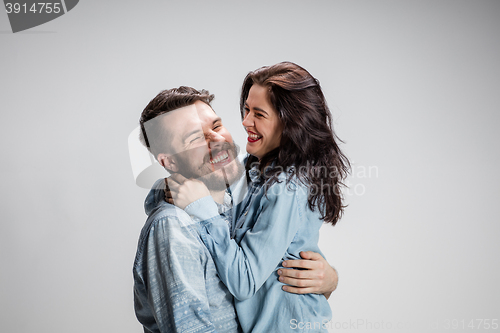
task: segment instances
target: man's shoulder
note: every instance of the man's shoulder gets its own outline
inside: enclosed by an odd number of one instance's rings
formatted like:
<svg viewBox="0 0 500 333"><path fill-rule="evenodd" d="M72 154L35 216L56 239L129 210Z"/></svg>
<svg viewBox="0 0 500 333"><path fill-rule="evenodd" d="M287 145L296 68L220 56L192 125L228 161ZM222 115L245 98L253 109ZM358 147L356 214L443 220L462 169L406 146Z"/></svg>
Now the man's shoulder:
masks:
<svg viewBox="0 0 500 333"><path fill-rule="evenodd" d="M174 205L165 202L160 205L149 215L143 228L141 232L141 236L146 236L150 233L152 229L162 228L166 228L169 230L176 230L185 228L192 229L195 227L196 223L185 211Z"/></svg>
<svg viewBox="0 0 500 333"><path fill-rule="evenodd" d="M147 218L146 224L151 223L173 223L190 224L194 223L189 215L182 209L176 206L166 202L162 202Z"/></svg>
<svg viewBox="0 0 500 333"><path fill-rule="evenodd" d="M201 247L199 237L195 229L197 225L185 211L171 204L164 202L155 209L148 217L145 224L142 228L137 247L136 260L142 256L146 247L174 247L180 245L192 247Z"/></svg>
<svg viewBox="0 0 500 333"><path fill-rule="evenodd" d="M164 194L165 184L163 179L159 179L153 186L150 192L147 196L144 205L146 214L149 215L142 230L142 234L146 233L153 227L158 224L172 224L189 225L194 223L187 213L183 210L176 206L166 202L164 199Z"/></svg>

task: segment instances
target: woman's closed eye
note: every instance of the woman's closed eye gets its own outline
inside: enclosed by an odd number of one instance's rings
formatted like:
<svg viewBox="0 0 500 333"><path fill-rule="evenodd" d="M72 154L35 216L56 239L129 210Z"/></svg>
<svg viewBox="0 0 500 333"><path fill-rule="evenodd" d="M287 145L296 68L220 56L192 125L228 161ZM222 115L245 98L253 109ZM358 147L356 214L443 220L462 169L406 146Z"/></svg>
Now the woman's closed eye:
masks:
<svg viewBox="0 0 500 333"><path fill-rule="evenodd" d="M254 110L254 117L259 118L260 118L264 117L264 114L260 112L255 112ZM245 117L250 113L250 109L248 108L243 109L245 110Z"/></svg>

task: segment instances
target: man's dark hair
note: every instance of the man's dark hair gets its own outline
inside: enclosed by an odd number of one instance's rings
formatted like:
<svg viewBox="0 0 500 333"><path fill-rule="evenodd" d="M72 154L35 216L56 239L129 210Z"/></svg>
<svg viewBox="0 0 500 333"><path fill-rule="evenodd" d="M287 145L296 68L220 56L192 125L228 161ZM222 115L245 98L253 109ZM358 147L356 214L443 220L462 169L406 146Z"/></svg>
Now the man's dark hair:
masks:
<svg viewBox="0 0 500 333"><path fill-rule="evenodd" d="M161 121L149 121L174 110L194 104L197 101L201 101L211 106L210 102L214 99L214 95L203 89L199 91L191 87L181 86L180 87L162 91L153 99L149 103L143 111L141 115L140 122L141 129L139 137L142 144L146 146L151 153L157 158L158 154L168 152L170 137L165 129L161 125Z"/></svg>

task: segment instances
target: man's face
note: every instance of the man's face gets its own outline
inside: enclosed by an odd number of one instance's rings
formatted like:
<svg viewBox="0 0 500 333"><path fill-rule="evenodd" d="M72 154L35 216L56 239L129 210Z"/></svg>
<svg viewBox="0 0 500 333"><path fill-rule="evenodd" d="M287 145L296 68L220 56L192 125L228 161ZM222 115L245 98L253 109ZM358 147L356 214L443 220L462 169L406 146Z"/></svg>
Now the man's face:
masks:
<svg viewBox="0 0 500 333"><path fill-rule="evenodd" d="M169 112L162 120L164 126L170 133L172 153L169 157L169 162L164 165L167 169L181 174L187 178L195 178L204 182L210 190L222 190L226 188L226 184L231 184L241 176L242 166L236 158L238 152L231 135L227 129L223 126L221 118L217 116L210 106L198 100L193 105L177 110Z"/></svg>

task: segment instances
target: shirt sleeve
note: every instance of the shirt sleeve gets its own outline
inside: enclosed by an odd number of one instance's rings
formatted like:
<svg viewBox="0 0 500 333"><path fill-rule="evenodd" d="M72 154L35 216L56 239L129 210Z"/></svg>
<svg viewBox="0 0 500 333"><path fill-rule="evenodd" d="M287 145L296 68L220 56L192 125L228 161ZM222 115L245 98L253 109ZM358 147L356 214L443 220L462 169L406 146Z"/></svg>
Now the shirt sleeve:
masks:
<svg viewBox="0 0 500 333"><path fill-rule="evenodd" d="M196 238L196 232L188 226L183 226L179 220L172 217L160 219L150 231L148 241L146 245L147 267L148 276L147 278L148 302L154 316L160 332L216 332L211 319L211 315L205 287L204 260L199 250L202 245Z"/></svg>
<svg viewBox="0 0 500 333"><path fill-rule="evenodd" d="M295 186L292 190L284 182L276 183L268 189L267 196L263 196L261 202L261 211L252 229L248 230L239 245L230 236L229 229L225 221L219 216L211 217L213 209L208 206L216 204L209 197L201 198L197 210L190 210L188 213L203 221L199 223L199 231L202 239L215 261L219 276L236 299L243 300L252 297L269 277L281 261L286 251L293 240L302 222L304 209L303 208L304 203L303 188ZM207 207L204 209L200 209L202 205Z"/></svg>

